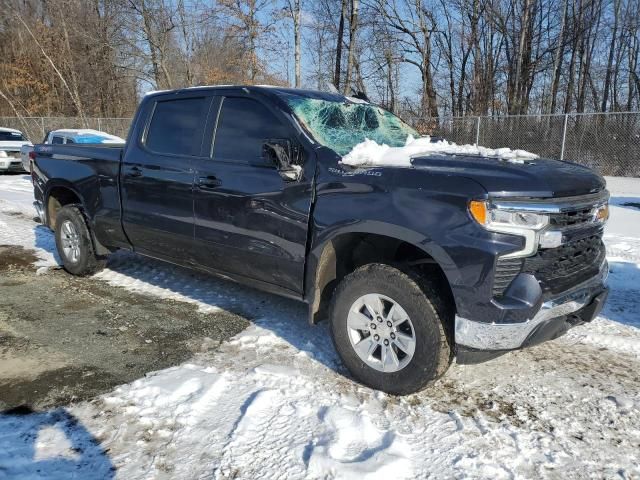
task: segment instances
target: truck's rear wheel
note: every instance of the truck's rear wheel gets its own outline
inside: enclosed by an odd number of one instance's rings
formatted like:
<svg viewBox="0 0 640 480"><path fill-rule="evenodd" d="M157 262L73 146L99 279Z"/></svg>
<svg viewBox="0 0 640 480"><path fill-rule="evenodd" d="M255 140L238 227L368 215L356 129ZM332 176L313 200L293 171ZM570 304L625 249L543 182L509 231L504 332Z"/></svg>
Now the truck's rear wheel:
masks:
<svg viewBox="0 0 640 480"><path fill-rule="evenodd" d="M447 333L446 322L451 322L449 309L440 301L437 290L426 280L411 272L406 273L389 265L371 264L360 268L344 278L334 293L330 318L332 339L337 350L347 368L357 380L373 388L393 394L409 394L424 388L428 383L440 377L447 370L452 358L452 345Z"/></svg>
<svg viewBox="0 0 640 480"><path fill-rule="evenodd" d="M86 220L79 207L75 205L66 205L57 212L55 224L55 238L58 253L62 261L64 269L73 275L84 276L89 275L96 272L104 266L105 260L98 257L95 253L94 247Z"/></svg>

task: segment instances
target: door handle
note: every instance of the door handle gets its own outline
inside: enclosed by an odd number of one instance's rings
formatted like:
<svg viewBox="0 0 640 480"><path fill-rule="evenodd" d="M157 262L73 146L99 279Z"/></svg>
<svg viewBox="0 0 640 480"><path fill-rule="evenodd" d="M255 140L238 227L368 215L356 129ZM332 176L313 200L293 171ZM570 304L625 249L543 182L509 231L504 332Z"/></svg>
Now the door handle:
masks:
<svg viewBox="0 0 640 480"><path fill-rule="evenodd" d="M203 176L198 178L197 186L201 189L213 189L218 187L222 184L220 180L216 177L211 175L212 176Z"/></svg>
<svg viewBox="0 0 640 480"><path fill-rule="evenodd" d="M128 173L128 176L133 177L139 177L143 175L143 171L142 168L135 166L131 168Z"/></svg>

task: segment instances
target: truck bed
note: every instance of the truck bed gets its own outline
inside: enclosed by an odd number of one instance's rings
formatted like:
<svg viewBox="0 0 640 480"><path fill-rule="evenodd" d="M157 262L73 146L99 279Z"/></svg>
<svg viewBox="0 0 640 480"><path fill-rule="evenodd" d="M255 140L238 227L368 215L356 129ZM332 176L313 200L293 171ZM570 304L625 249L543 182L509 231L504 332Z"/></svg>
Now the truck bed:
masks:
<svg viewBox="0 0 640 480"><path fill-rule="evenodd" d="M68 160L76 159L81 160L93 160L102 161L119 162L125 145L123 144L82 144L62 145L38 144L33 148L38 156L46 156Z"/></svg>

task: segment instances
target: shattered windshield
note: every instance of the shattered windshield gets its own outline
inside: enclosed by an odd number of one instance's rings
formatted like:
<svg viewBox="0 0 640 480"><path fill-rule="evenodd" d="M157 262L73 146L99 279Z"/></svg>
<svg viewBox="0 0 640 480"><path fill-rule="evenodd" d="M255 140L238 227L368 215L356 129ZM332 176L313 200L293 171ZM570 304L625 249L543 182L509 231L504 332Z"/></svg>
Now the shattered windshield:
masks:
<svg viewBox="0 0 640 480"><path fill-rule="evenodd" d="M377 106L361 101L336 96L335 99L325 99L313 98L297 95L287 95L286 100L298 119L320 144L330 148L342 156L346 155L358 144L367 139L394 147L404 146L409 135L416 138L420 136L415 130L391 113Z"/></svg>

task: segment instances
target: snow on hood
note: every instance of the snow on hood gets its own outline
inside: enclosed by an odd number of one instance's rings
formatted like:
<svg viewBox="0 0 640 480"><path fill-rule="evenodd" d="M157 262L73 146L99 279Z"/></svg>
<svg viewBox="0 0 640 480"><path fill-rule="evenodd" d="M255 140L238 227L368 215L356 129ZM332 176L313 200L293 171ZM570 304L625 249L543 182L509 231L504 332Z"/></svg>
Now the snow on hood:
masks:
<svg viewBox="0 0 640 480"><path fill-rule="evenodd" d="M367 139L357 145L342 159L341 163L352 166L397 166L402 167L411 166L412 159L418 157L441 154L468 155L477 155L486 157L497 158L514 163L521 163L538 158L535 154L522 150L514 150L507 148L492 149L475 145L459 145L445 140L433 141L430 136L415 138L409 135L404 147L391 147L385 144L379 144L372 140Z"/></svg>

